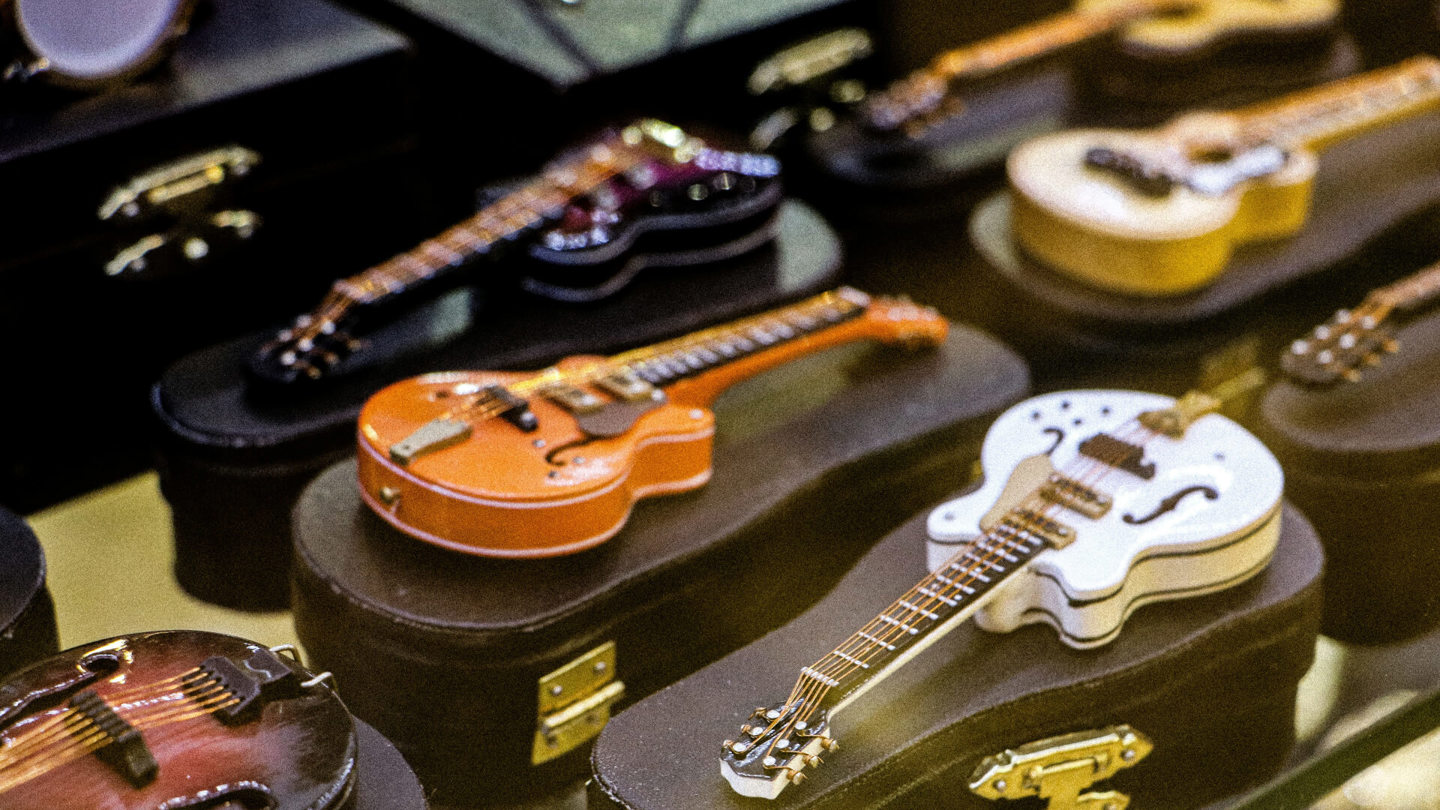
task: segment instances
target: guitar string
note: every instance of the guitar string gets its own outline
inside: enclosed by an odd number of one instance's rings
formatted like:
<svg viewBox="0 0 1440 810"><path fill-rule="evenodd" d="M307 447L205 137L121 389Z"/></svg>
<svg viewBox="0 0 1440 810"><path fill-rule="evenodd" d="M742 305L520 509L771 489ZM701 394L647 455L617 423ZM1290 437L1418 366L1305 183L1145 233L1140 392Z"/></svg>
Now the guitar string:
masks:
<svg viewBox="0 0 1440 810"><path fill-rule="evenodd" d="M979 75L1016 64L1110 32L1129 22L1172 8L1194 6L1194 0L1138 0L1125 6L1101 10L1076 10L1065 12L974 44L950 50L939 55L926 66L901 79L877 95L870 106L876 108L888 106L901 109L897 126L915 124L918 132L944 121L946 104L955 101L953 87L945 86L971 75ZM933 108L918 108L913 96L925 94L926 89L937 83L944 87L941 98Z"/></svg>
<svg viewBox="0 0 1440 810"><path fill-rule="evenodd" d="M780 738L790 736L794 725L799 722L807 722L814 712L818 710L819 703L829 691L829 686L818 682L813 679L806 679L802 674L802 678L797 682L797 690L801 682L810 681L810 687L801 692L807 700L802 711L798 713L792 718L791 727L783 734L777 735L770 748L767 752L767 755L773 753L773 749ZM906 631L902 631L899 627L890 627L891 632L881 637L888 641L898 640L899 638L903 638ZM955 561L963 558L966 553L974 548L976 544L972 543L960 551L944 566L941 568L947 568ZM1101 478L1109 472L1107 464L1101 463L1091 464L1098 473L1092 478ZM849 671L839 673L840 677L848 676L849 672L859 667L851 667ZM891 607L883 613L887 614L895 608L895 603L892 603ZM1081 479L1089 477L1082 474L1081 476L1073 476ZM982 534L982 538L977 538L977 542L983 541L984 537ZM970 579L968 582L973 585L974 580ZM909 594L901 599L909 599ZM1119 458L1112 459L1112 461L1119 461ZM1092 480L1088 483L1092 484L1096 482ZM919 614L909 614L915 617ZM789 706L791 705L788 701L785 705ZM1097 459L1097 463L1103 460ZM989 553L985 556L990 557ZM838 680L838 677L832 679Z"/></svg>
<svg viewBox="0 0 1440 810"><path fill-rule="evenodd" d="M443 269L446 264L432 265L417 257L434 243L462 258L462 263L514 234L544 221L545 213L591 191L616 175L640 163L639 151L612 135L582 149L582 153L568 162L562 161L543 170L533 183L504 197L442 233L357 275L344 279L329 291L320 306L303 326L288 330L292 335L281 346L319 338L328 324L332 326L364 300L342 291L348 287L363 289L366 296L374 295L377 279L387 294L429 277ZM461 234L473 235L476 246L467 257L448 247L448 240L462 238ZM396 266L405 261L417 262L423 269L419 271L404 271ZM569 177L563 184L556 181L557 176ZM597 148L603 148L605 152L597 155Z"/></svg>
<svg viewBox="0 0 1440 810"><path fill-rule="evenodd" d="M176 684L182 685L201 671L196 668L186 672L158 681L141 685L135 685L108 693L106 701L117 702L138 700L149 694L162 694L173 689ZM13 755L16 750L23 749L28 741L38 739L42 732L58 727L70 717L80 714L73 708L67 707L45 720L35 724L26 729L26 737L17 740L12 738L4 745L0 745L0 756Z"/></svg>
<svg viewBox="0 0 1440 810"><path fill-rule="evenodd" d="M19 740L19 744L0 750L5 756L0 765L0 772L36 755L57 742L66 742L75 731L76 727L92 721L88 716L73 709L68 709L56 718L61 721L61 725L48 728L41 734L38 729L27 730L27 736ZM193 684L158 692L144 698L132 697L122 701L113 695L106 695L105 702L118 714L125 716L138 713L153 707L174 705L175 701L153 703L170 695L180 694L183 700L193 701L220 694L216 689L223 687L215 681L196 688Z"/></svg>
<svg viewBox="0 0 1440 810"><path fill-rule="evenodd" d="M0 768L0 793L53 770L53 769L113 742L106 732L98 728L85 729L82 724L94 722L83 716L70 737L66 737L59 746L52 745L46 747L59 749L33 753ZM210 714L240 702L217 682L203 691L198 698L179 691L177 700L157 705L147 705L136 708L121 706L112 708L118 715L138 731L144 731ZM10 771L25 759L32 759L41 758L17 775L5 776L5 772Z"/></svg>
<svg viewBox="0 0 1440 810"><path fill-rule="evenodd" d="M863 306L835 291L829 291L809 300L775 312L755 316L620 354L578 369L564 370L552 367L530 378L504 387L507 391L518 396L532 393L547 386L559 384L578 385L588 384L626 367L653 361L665 355L693 352L698 347L710 348L729 338L744 337L756 328L784 323L793 329L786 316L804 315L815 321L827 320L822 316L816 317L813 313L839 305L841 318L870 306L869 300ZM461 418L474 422L492 418L506 410L507 406L481 391L470 403L448 410L438 418L447 420ZM843 325L848 319L803 334L798 331L792 338L776 341L775 347Z"/></svg>
<svg viewBox="0 0 1440 810"><path fill-rule="evenodd" d="M830 686L813 678L807 678L803 673L792 690L792 694L783 705L787 710L794 704L797 697L803 698L804 702L800 711L794 713L787 724L785 732L776 734L765 754L771 755L780 739L791 736L798 722L807 722L819 708L819 703L830 690ZM1113 457L1084 459L1085 465L1090 469L1066 476L1086 486L1092 486L1111 472L1113 465L1123 460L1123 456L1118 455ZM963 558L978 546L987 549L985 557L991 565L1000 559L999 550L991 546L981 545L988 539L991 532L986 532L974 541L961 549L940 570L944 570ZM1044 517L1049 517L1051 512L1060 510L1060 504L1050 502L1039 496L1039 489L1029 494L1025 500L1007 513L1007 517L1012 516L1026 504L1038 500L1042 502L1038 513ZM879 615L887 615L897 608L898 603L923 595L918 593L919 588L924 587L932 577L928 575L921 583L913 588ZM861 667L853 663L838 670L827 667L821 671L831 673L824 676L836 681ZM902 639L909 631L892 625L887 632L882 631L879 637L886 642ZM1148 432L1151 438L1159 435L1136 423L1136 429L1127 430L1123 435L1122 442ZM913 610L900 606L901 613L907 625L910 618L918 618L921 614ZM773 721L762 735L772 733L786 716L783 712L780 717ZM881 647L875 644L871 649L871 654L862 659L867 663L873 661ZM940 601L930 596L929 601L920 602L926 609L940 605ZM973 577L962 580L963 574L956 578L958 583L970 585L977 581ZM889 624L882 621L877 617L861 631L873 629L875 624ZM953 588L953 595L963 597L961 589L957 586ZM951 589L938 589L937 593L951 594ZM980 564L970 566L968 571L975 572ZM1128 423L1115 431L1126 430ZM1011 542L1002 537L1005 547ZM1117 453L1123 452L1121 448L1116 448ZM829 653L821 659L830 658ZM1024 565L1026 561L1019 564Z"/></svg>
<svg viewBox="0 0 1440 810"><path fill-rule="evenodd" d="M219 682L206 682L195 677L203 674L196 670L149 685L108 693L105 700L115 713L140 728L145 728L145 723L167 716L165 712L229 695ZM35 757L49 757L57 752L48 750L60 743L60 752L74 742L76 732L92 720L77 709L66 708L29 729L20 738L11 738L0 750L0 775ZM157 686L180 680L176 685L163 687ZM163 699L176 694L177 700ZM81 730L82 736L90 733Z"/></svg>

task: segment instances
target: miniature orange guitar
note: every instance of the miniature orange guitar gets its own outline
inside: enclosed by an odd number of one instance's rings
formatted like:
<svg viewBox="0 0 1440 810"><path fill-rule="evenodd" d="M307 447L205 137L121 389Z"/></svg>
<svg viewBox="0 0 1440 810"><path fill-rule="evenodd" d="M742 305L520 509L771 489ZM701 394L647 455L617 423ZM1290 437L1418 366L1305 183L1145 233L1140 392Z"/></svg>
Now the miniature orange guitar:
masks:
<svg viewBox="0 0 1440 810"><path fill-rule="evenodd" d="M947 322L932 310L894 299L874 299L852 288L841 288L788 307L611 357L574 356L538 373L458 372L428 374L389 386L366 402L359 419L359 482L364 500L379 516L407 534L437 545L467 553L503 557L541 557L574 553L599 544L619 531L638 498L698 488L710 478L714 417L708 406L723 389L762 371L825 348L866 338L913 345L937 345L947 333Z"/></svg>

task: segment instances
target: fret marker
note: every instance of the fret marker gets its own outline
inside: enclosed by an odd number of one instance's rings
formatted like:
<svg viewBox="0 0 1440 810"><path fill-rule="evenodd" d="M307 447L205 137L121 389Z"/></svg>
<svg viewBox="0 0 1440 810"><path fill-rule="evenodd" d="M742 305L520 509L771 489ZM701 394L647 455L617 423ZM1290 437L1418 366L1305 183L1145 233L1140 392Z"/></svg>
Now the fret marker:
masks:
<svg viewBox="0 0 1440 810"><path fill-rule="evenodd" d="M833 654L849 662L858 666L863 669L869 670L869 665L851 656L836 650Z"/></svg>
<svg viewBox="0 0 1440 810"><path fill-rule="evenodd" d="M884 648L889 651L893 651L896 649L895 645L887 643L861 630L857 635L871 642Z"/></svg>
<svg viewBox="0 0 1440 810"><path fill-rule="evenodd" d="M940 617L936 614L930 611L924 609L907 601L902 600L900 604L910 610L932 620L938 620Z"/></svg>
<svg viewBox="0 0 1440 810"><path fill-rule="evenodd" d="M905 630L912 635L918 634L918 630L907 625L889 616L882 615L878 618L894 626Z"/></svg>

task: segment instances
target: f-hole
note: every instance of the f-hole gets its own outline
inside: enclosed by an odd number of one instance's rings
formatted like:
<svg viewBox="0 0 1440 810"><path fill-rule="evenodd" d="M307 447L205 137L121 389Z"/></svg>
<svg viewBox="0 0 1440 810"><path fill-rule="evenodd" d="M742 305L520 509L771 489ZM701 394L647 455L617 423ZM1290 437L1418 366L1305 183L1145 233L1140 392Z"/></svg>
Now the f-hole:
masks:
<svg viewBox="0 0 1440 810"><path fill-rule="evenodd" d="M1194 485L1180 490L1161 501L1151 513L1142 518L1135 518L1133 514L1128 513L1122 516L1123 522L1133 525L1142 525L1151 521L1166 513L1173 511L1186 496L1196 492L1203 492L1208 500L1215 500L1219 495L1218 491L1211 487L1204 485Z"/></svg>

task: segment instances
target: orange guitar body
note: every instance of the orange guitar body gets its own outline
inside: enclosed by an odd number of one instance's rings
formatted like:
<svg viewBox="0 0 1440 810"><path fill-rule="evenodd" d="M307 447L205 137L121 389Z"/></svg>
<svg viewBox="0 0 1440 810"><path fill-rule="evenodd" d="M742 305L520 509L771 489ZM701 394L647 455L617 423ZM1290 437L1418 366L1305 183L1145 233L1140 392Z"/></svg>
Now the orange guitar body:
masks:
<svg viewBox="0 0 1440 810"><path fill-rule="evenodd" d="M448 548L491 556L536 557L573 553L601 543L620 530L637 498L698 488L710 478L714 416L707 407L669 401L641 415L630 430L617 437L590 440L565 408L537 396L531 405L539 426L529 433L500 418L478 423L464 447L423 455L404 467L389 459L388 447L447 411L449 396L434 396L468 383L483 385L512 383L533 376L525 373L455 372L428 375L398 383L374 395L360 415L359 470L362 496L378 515L407 533ZM561 369L592 363L600 358L573 357L559 363ZM389 492L400 493L386 504Z"/></svg>
<svg viewBox="0 0 1440 810"><path fill-rule="evenodd" d="M575 553L604 542L622 528L636 499L698 488L709 479L715 420L709 405L717 394L735 382L813 351L863 338L935 343L944 338L947 323L932 311L901 303L868 309L864 314L652 389L650 397L626 402L589 383L586 374L615 360L589 356L570 357L541 373L453 372L431 374L396 383L375 394L362 409L359 421L359 482L363 499L377 515L407 534L451 550L496 557L541 557ZM467 435L444 441L437 449L397 457L396 446L436 422L463 412L467 399L492 386L514 387L561 376L580 381L574 388L603 402L603 430L542 394L525 399L533 417L529 431L501 416L470 420Z"/></svg>

